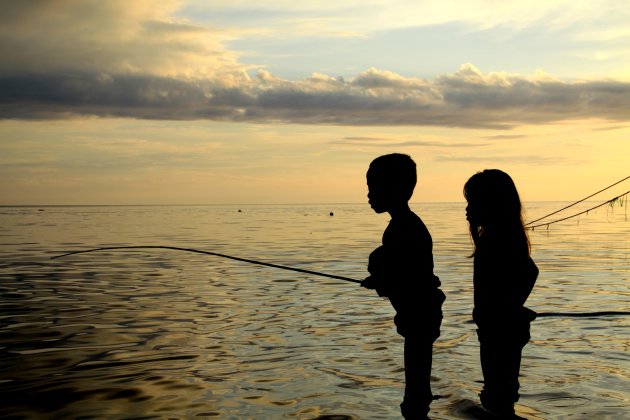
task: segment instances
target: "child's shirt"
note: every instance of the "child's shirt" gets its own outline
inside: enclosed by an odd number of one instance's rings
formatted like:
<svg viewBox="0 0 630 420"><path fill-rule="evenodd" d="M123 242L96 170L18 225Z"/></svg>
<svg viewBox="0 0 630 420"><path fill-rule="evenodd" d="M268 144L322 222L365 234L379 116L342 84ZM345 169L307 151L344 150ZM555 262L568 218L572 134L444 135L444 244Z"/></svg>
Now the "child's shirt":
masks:
<svg viewBox="0 0 630 420"><path fill-rule="evenodd" d="M518 325L529 326L529 322L535 318L535 312L523 307L534 286L538 273L538 269L532 259L526 254L514 252L513 247L505 243L498 243L491 246L483 246L476 249L474 260L474 305L473 318L479 327L511 328Z"/></svg>
<svg viewBox="0 0 630 420"><path fill-rule="evenodd" d="M371 253L368 269L377 291L380 295L389 297L390 301L397 312L396 323L401 331L401 323L411 318L415 319L429 316L441 319L441 305L444 300L444 294L439 290L440 282L433 272L432 238L423 221L415 213L411 212L404 216L392 219L384 232L382 241L383 245Z"/></svg>

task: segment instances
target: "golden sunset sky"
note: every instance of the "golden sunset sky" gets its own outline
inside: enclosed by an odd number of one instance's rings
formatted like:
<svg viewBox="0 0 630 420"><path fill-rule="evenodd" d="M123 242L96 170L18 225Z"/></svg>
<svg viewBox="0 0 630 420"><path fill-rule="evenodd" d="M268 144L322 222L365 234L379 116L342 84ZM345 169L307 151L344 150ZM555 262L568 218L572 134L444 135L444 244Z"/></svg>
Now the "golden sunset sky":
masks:
<svg viewBox="0 0 630 420"><path fill-rule="evenodd" d="M458 0L402 1L382 0L253 2L249 1L35 0L0 4L0 204L164 204L365 202L365 172L372 158L390 152L409 153L419 166L419 183L412 201L462 201L461 187L468 177L482 168L500 168L513 176L524 200L576 200L630 174L630 4L626 1L532 1Z"/></svg>

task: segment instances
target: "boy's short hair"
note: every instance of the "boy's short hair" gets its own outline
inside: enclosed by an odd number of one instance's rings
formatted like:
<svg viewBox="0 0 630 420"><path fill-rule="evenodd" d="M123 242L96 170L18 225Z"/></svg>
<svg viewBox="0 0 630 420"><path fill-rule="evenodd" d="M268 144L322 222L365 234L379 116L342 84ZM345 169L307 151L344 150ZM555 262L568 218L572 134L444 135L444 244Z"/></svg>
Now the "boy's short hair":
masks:
<svg viewBox="0 0 630 420"><path fill-rule="evenodd" d="M398 195L406 200L410 199L413 193L417 181L416 164L409 155L398 153L393 153L378 157L371 162L368 172L368 176L376 176L380 181L385 183Z"/></svg>

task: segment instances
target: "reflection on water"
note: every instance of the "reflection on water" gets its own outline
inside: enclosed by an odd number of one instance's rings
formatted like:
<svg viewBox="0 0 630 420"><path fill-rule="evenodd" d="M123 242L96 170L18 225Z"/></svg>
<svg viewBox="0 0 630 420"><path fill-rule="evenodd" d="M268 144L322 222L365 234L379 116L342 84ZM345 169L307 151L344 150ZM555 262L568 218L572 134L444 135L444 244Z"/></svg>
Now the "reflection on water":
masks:
<svg viewBox="0 0 630 420"><path fill-rule="evenodd" d="M362 279L366 274L367 255L377 245L388 218L375 216L366 205L324 206L77 207L0 208L0 384L2 416L72 418L91 417L352 418L397 418L403 385L402 342L393 329L391 305L354 284L199 255L164 250L103 252L50 261L49 256L94 246L163 245L190 247ZM619 418L627 414L630 401L628 317L561 318L541 318L532 325L532 342L525 348L522 371L522 397L516 411L526 418ZM533 255L542 272L528 305L539 312L628 311L629 294L628 224L622 211L602 210L581 219L532 232ZM435 346L433 389L441 398L432 404L432 419L474 418L481 374L477 361L478 345L470 315L472 303L471 253L462 204L415 205L434 236L436 270L447 296L442 334ZM534 217L560 207L559 203L535 203L527 210Z"/></svg>

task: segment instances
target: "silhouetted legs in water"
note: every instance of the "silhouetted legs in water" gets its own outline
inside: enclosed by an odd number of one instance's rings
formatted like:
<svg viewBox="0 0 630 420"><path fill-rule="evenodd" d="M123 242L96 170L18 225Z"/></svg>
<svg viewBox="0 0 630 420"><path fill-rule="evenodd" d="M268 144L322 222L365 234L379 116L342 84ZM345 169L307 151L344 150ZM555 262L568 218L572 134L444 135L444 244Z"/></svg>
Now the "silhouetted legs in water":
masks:
<svg viewBox="0 0 630 420"><path fill-rule="evenodd" d="M405 338L404 347L405 379L406 383L404 400L401 405L401 412L404 417L410 419L426 418L430 408L429 407L433 399L430 383L431 370L432 364L432 341L428 341L424 338L414 337Z"/></svg>
<svg viewBox="0 0 630 420"><path fill-rule="evenodd" d="M514 405L519 399L519 389L520 385L518 380L520 368L522 349L529 339L529 335L517 340L512 337L502 339L495 336L491 338L484 337L483 331L477 330L480 343L480 358L484 381L484 386L480 394L480 399L483 407L495 414L508 417L514 416Z"/></svg>
<svg viewBox="0 0 630 420"><path fill-rule="evenodd" d="M440 327L442 319L441 305L445 299L444 293L437 289L429 302L419 302L420 311L412 315L404 311L400 311L395 317L394 321L397 327L397 332L404 337L405 391L404 399L400 406L402 415L407 419L426 419L430 409L430 405L434 398L430 385L431 376L433 344L440 334Z"/></svg>

